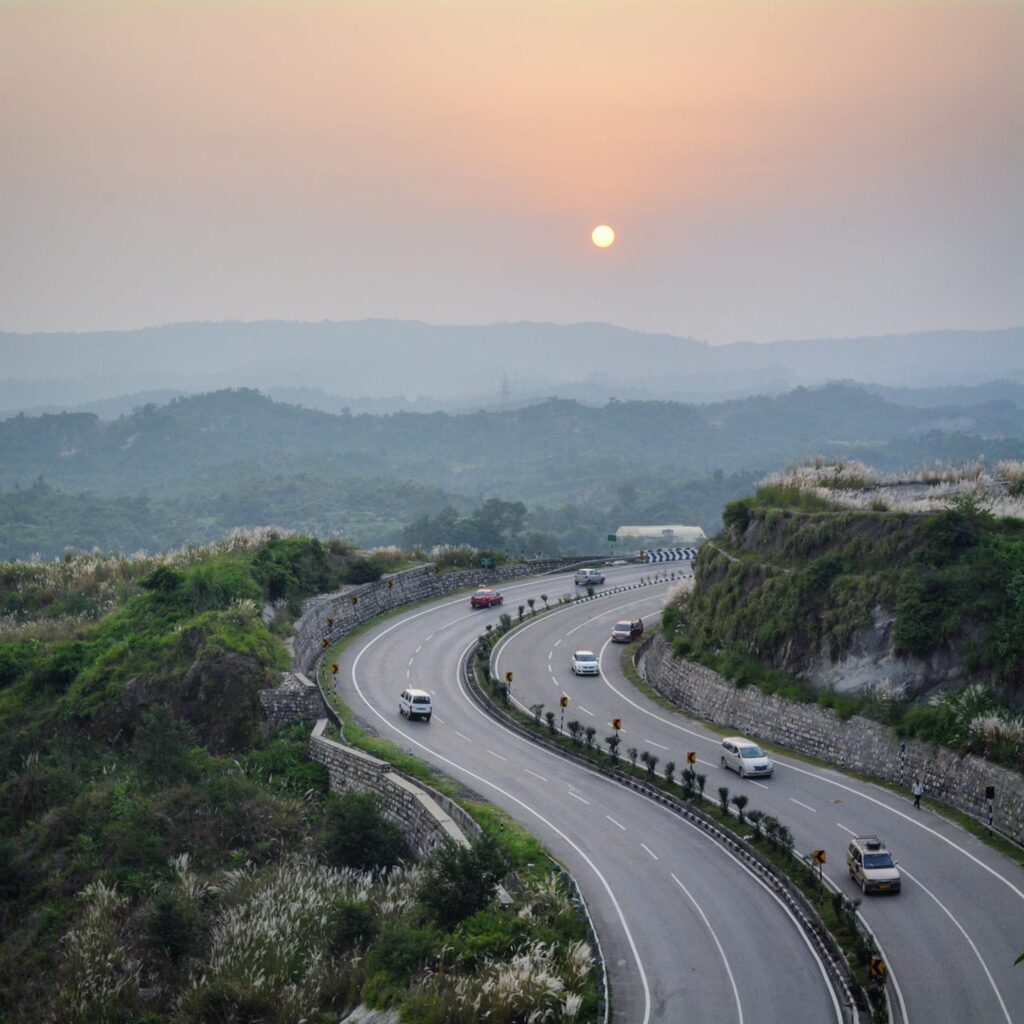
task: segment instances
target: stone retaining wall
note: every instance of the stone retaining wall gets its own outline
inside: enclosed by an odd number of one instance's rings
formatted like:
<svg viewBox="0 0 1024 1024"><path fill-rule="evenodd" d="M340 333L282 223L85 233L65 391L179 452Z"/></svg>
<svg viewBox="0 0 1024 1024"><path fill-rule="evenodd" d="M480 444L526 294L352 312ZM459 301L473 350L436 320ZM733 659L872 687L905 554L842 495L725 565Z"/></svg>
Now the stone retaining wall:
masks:
<svg viewBox="0 0 1024 1024"><path fill-rule="evenodd" d="M384 814L402 827L410 847L417 859L424 859L450 839L461 845L469 845L469 836L474 838L480 834L480 828L465 811L444 795L419 781L413 781L395 770L393 766L358 749L336 742L323 735L328 721L320 718L310 738L310 758L327 766L331 791L338 792L371 790L379 797Z"/></svg>
<svg viewBox="0 0 1024 1024"><path fill-rule="evenodd" d="M914 777L921 778L927 794L977 818L987 819L986 786L995 786L994 827L1017 843L1024 843L1024 782L1018 774L971 755L960 757L955 752L911 739L900 741L888 726L856 715L843 721L832 710L813 704L800 704L764 694L753 686L740 688L702 665L674 658L664 637L657 633L646 647L642 663L643 675L653 688L688 714L770 743L776 743L844 768L855 770L909 788Z"/></svg>
<svg viewBox="0 0 1024 1024"><path fill-rule="evenodd" d="M573 558L547 559L506 565L491 569L476 569L436 574L434 565L426 565L387 576L373 583L348 587L334 594L320 595L306 602L304 613L296 623L294 641L294 664L299 671L312 675L325 641L332 643L361 625L382 614L405 605L511 579L539 574L575 565L588 560L577 556Z"/></svg>
<svg viewBox="0 0 1024 1024"><path fill-rule="evenodd" d="M278 687L260 691L259 697L266 719L278 723L288 723L302 721L316 721L324 717L326 711L322 695L318 686L301 673L285 672L282 676L282 682Z"/></svg>

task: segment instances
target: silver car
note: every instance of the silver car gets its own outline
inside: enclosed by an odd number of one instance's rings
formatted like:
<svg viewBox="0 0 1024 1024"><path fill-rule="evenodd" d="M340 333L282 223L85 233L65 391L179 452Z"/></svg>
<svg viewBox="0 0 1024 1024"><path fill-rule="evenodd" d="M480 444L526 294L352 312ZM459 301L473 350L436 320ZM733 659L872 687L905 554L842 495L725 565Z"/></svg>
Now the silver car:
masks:
<svg viewBox="0 0 1024 1024"><path fill-rule="evenodd" d="M727 737L722 741L720 763L723 768L729 768L737 772L741 778L753 776L772 776L774 767L772 760L757 744L743 737Z"/></svg>

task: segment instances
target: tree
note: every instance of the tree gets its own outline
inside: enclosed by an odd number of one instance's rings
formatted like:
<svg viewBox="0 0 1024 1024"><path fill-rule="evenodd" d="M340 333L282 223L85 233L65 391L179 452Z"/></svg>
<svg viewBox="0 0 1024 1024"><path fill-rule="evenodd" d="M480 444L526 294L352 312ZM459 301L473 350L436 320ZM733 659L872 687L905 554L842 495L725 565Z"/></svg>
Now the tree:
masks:
<svg viewBox="0 0 1024 1024"><path fill-rule="evenodd" d="M175 964L184 954L196 953L202 929L201 915L195 903L177 892L171 886L162 886L155 893L147 913L143 916L144 932L148 945L160 954L169 958Z"/></svg>
<svg viewBox="0 0 1024 1024"><path fill-rule="evenodd" d="M727 814L728 812L729 798L729 791L728 787L722 786L718 788L719 801L722 813Z"/></svg>
<svg viewBox="0 0 1024 1024"><path fill-rule="evenodd" d="M536 703L531 705L530 706L530 710L533 715L535 724L539 726L542 713L544 707L543 703Z"/></svg>
<svg viewBox="0 0 1024 1024"><path fill-rule="evenodd" d="M738 794L732 797L732 804L737 808L739 823L743 825L745 821L744 810L748 802L748 796L744 794Z"/></svg>
<svg viewBox="0 0 1024 1024"><path fill-rule="evenodd" d="M507 862L495 839L485 832L471 845L467 847L449 841L427 861L419 894L420 900L438 922L449 929L471 915L484 908L490 902L495 887L508 870Z"/></svg>
<svg viewBox="0 0 1024 1024"><path fill-rule="evenodd" d="M671 785L673 781L676 765L674 761L667 761L664 767L664 776L667 783Z"/></svg>
<svg viewBox="0 0 1024 1024"><path fill-rule="evenodd" d="M635 769L639 751L635 747L631 747L627 749L627 756L630 758L631 766Z"/></svg>
<svg viewBox="0 0 1024 1024"><path fill-rule="evenodd" d="M361 870L372 870L398 865L407 855L407 846L404 835L399 826L384 817L377 796L369 791L330 796L326 805L322 849L325 859L335 867L349 867Z"/></svg>
<svg viewBox="0 0 1024 1024"><path fill-rule="evenodd" d="M592 726L587 726L584 731L585 735L585 743L587 750L592 749L595 735L597 730Z"/></svg>
<svg viewBox="0 0 1024 1024"><path fill-rule="evenodd" d="M556 714L552 711L547 711L544 716L550 732L553 736L556 732L556 727L555 723L556 719Z"/></svg>
<svg viewBox="0 0 1024 1024"><path fill-rule="evenodd" d="M617 752L620 741L620 737L617 732L605 737L605 744L608 746L610 759L614 762L617 762L618 758Z"/></svg>
<svg viewBox="0 0 1024 1024"><path fill-rule="evenodd" d="M578 745L580 741L580 737L583 731L583 725L577 720L571 720L566 727L570 735L570 739L574 745Z"/></svg>

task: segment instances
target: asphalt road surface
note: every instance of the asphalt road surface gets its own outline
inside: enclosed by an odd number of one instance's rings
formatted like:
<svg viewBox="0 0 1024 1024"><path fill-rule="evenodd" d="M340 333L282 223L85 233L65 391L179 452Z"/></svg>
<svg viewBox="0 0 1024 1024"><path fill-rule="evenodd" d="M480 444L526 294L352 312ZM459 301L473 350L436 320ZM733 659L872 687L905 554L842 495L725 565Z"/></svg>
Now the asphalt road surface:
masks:
<svg viewBox="0 0 1024 1024"><path fill-rule="evenodd" d="M904 885L899 895L872 895L863 899L861 911L884 953L893 986L894 1012L912 1022L1024 1022L1024 965L1012 965L1024 948L1024 878L1019 867L926 807L915 811L910 797L786 755L772 755L776 766L773 778L744 780L719 766L720 735L649 700L628 683L621 669L622 646L609 641L615 619L641 616L656 623L667 587L616 595L535 620L507 638L498 651L498 671L515 670L516 696L526 706L539 701L553 708L564 693L577 720L597 725L602 739L612 718L624 720L620 753L631 746L685 766L686 751L694 751L707 778L706 793L716 795L719 785L749 796L748 810L758 807L791 827L798 851L827 850L827 874L853 899L862 895L846 871L845 849L852 834L876 833L882 837L899 863ZM573 649L598 652L602 663L600 677L575 677L568 668Z"/></svg>
<svg viewBox="0 0 1024 1024"><path fill-rule="evenodd" d="M471 610L467 595L445 600L380 623L345 650L336 686L363 723L508 812L539 837L575 875L591 909L609 971L615 1021L630 1024L664 1021L812 1024L841 1020L838 1000L814 951L780 902L752 874L701 833L664 808L533 745L486 716L463 691L458 674L459 658L503 609ZM536 670L540 686L547 671L548 641L597 615L604 634L619 602L609 598L576 606L572 612L534 620L546 629L528 631L513 657L529 655L538 669L520 668L516 680ZM573 590L571 578L565 576L503 586L508 610L546 593L551 601ZM405 685L420 686L433 694L434 714L430 723L408 721L398 715L398 695ZM609 571L609 585L642 575L635 567ZM664 585L639 593L653 611L665 594ZM554 708L558 697L548 681L544 699ZM585 683L595 694L605 689L599 679ZM594 707L594 724L601 724L603 712Z"/></svg>

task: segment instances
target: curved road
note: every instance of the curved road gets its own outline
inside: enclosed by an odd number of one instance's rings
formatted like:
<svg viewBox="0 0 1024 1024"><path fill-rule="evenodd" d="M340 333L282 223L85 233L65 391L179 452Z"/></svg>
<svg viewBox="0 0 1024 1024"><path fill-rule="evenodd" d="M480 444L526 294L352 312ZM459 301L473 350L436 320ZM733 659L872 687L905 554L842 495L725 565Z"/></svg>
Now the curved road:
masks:
<svg viewBox="0 0 1024 1024"><path fill-rule="evenodd" d="M609 970L616 1021L631 1024L665 1021L812 1024L841 1020L839 1004L812 949L783 906L744 867L668 810L531 744L486 716L464 693L458 677L458 660L502 609L470 611L467 595L433 604L372 628L343 652L337 686L363 723L499 806L541 838L574 873L591 909ZM433 694L435 711L431 723L409 722L397 715L398 694L405 685L421 686ZM508 609L546 592L554 597L572 590L571 577L561 576L503 586ZM594 615L614 616L615 597L574 606L570 612L535 620L563 630ZM609 572L609 584L634 580L647 572L633 567ZM526 632L521 648L547 659ZM655 606L666 590L658 585L659 596L641 598Z"/></svg>
<svg viewBox="0 0 1024 1024"><path fill-rule="evenodd" d="M664 587L614 596L535 620L506 639L497 652L498 671L515 670L517 698L526 706L538 701L555 708L562 693L570 698L571 717L597 725L602 739L612 718L623 719L622 751L631 745L683 766L688 749L696 752L711 795L721 786L749 795L748 809L759 808L774 815L793 830L798 851L824 848L828 854L827 873L851 898L862 896L845 869L845 848L851 834L879 833L897 859L904 879L900 895L865 898L860 909L885 954L896 995L894 1010L912 1023L944 1021L1014 1024L1024 1023L1024 966L1012 966L1024 947L1024 878L1019 867L927 808L915 812L911 800L888 790L787 756L775 756L774 778L744 781L719 766L720 735L647 699L626 681L621 668L622 646L609 643L610 627L617 618L641 616L655 622L665 597ZM576 678L568 668L572 651L583 647L600 655L602 676Z"/></svg>

